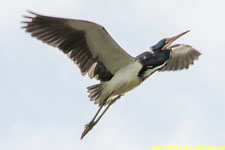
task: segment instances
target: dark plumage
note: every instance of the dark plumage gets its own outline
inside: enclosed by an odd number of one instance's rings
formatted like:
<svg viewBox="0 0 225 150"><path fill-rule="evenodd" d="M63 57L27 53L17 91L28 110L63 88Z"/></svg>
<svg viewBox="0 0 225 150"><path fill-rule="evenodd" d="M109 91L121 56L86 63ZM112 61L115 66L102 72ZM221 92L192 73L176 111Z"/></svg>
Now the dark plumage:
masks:
<svg viewBox="0 0 225 150"><path fill-rule="evenodd" d="M158 66L162 66L159 68L165 67L163 66L167 64L165 63L169 60L170 56L171 50L161 51L162 50L158 50L153 53L152 53L148 51L141 54L136 57L136 59L138 59L143 66L141 70L140 70L138 75L142 81L146 79L149 76L144 76L147 70L152 69L153 69ZM154 73L153 71L151 74Z"/></svg>

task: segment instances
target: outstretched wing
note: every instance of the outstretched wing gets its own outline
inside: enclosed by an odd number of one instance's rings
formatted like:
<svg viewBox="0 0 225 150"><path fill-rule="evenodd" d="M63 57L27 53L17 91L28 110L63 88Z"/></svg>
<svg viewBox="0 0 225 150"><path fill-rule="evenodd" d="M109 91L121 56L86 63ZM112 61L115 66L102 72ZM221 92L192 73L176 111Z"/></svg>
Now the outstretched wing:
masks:
<svg viewBox="0 0 225 150"><path fill-rule="evenodd" d="M161 69L158 71L172 71L181 70L185 68L188 68L190 64L193 64L195 60L197 60L201 53L196 50L190 46L188 45L181 44L178 44L168 47L173 50L170 52L172 53L172 57L171 58L167 65L166 65Z"/></svg>
<svg viewBox="0 0 225 150"><path fill-rule="evenodd" d="M110 80L116 71L134 61L134 58L124 51L112 38L102 26L95 23L81 20L77 20L60 18L45 16L30 12L34 17L26 16L24 17L30 19L29 21L22 22L26 24L24 27L32 36L54 47L56 47L63 51L80 68L82 75L86 75L87 73L90 78L94 77L99 80L104 81Z"/></svg>

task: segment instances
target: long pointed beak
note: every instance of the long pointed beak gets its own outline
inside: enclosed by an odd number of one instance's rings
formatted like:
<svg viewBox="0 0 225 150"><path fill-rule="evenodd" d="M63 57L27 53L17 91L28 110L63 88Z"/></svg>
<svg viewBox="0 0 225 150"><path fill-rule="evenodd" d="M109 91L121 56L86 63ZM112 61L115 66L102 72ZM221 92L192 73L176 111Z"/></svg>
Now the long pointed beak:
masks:
<svg viewBox="0 0 225 150"><path fill-rule="evenodd" d="M168 48L173 42L182 36L191 31L189 30L187 31L186 31L180 34L173 37L167 39L167 44L162 48L164 49Z"/></svg>

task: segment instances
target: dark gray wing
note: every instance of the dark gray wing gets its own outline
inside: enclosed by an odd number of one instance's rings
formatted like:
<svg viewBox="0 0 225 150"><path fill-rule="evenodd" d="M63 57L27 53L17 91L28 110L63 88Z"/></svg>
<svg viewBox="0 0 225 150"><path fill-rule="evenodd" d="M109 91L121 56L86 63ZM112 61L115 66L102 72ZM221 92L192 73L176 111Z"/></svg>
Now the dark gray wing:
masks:
<svg viewBox="0 0 225 150"><path fill-rule="evenodd" d="M74 63L77 64L81 71L82 75L86 75L87 73L90 78L94 77L99 80L104 81L110 80L116 71L134 61L134 58L124 51L112 38L102 26L95 23L81 20L77 20L60 18L45 16L30 12L34 17L26 16L24 17L30 19L29 21L22 22L26 24L24 27L32 36L50 45L58 48L70 57Z"/></svg>
<svg viewBox="0 0 225 150"><path fill-rule="evenodd" d="M177 44L169 47L172 51L170 52L172 53L171 56L172 56L170 60L167 65L166 65L161 69L158 71L172 71L181 70L185 68L188 68L190 64L193 64L195 60L197 60L201 53L196 50L190 46L188 45L181 44Z"/></svg>

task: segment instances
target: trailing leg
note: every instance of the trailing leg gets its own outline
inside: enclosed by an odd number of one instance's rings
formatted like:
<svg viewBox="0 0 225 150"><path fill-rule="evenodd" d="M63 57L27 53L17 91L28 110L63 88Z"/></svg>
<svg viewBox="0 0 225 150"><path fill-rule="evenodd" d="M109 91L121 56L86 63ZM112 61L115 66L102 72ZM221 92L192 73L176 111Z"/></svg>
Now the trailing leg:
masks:
<svg viewBox="0 0 225 150"><path fill-rule="evenodd" d="M89 123L85 125L85 128L81 136L81 138L82 140L84 136L93 128L96 123L94 123L96 118L103 107L105 105L100 106L100 107L97 112L93 118Z"/></svg>
<svg viewBox="0 0 225 150"><path fill-rule="evenodd" d="M93 118L89 123L85 125L85 128L81 136L81 139L83 139L86 134L96 125L105 113L114 102L121 97L121 95L117 95L117 96L111 99L108 104L104 110L96 120L96 118L103 107L104 105L101 106Z"/></svg>

